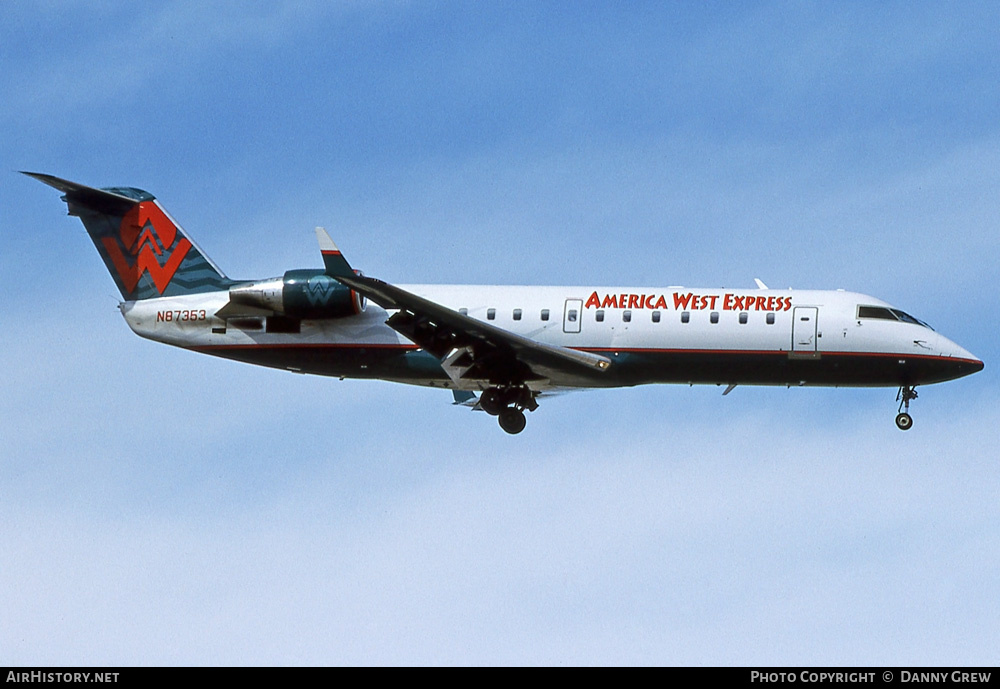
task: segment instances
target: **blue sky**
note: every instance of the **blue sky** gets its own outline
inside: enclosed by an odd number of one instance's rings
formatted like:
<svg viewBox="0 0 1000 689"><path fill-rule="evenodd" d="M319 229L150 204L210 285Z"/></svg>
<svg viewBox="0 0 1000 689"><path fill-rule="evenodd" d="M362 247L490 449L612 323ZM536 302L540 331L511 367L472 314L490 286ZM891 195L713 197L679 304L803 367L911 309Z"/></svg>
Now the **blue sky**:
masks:
<svg viewBox="0 0 1000 689"><path fill-rule="evenodd" d="M544 3L120 3L10 2L0 5L0 228L7 250L0 254L0 341L8 358L0 407L0 663L22 665L463 663L616 664L995 664L1000 531L995 321L1000 177L1000 57L994 36L1000 12L992 3ZM116 290L82 229L52 190L15 173L24 168L99 186L130 185L150 190L231 277L263 277L321 264L311 228L324 224L355 266L391 282L748 286L758 276L773 287L846 288L877 295L917 315L986 361L986 369L972 378L921 389L911 432L894 429L894 390L736 389L658 387L573 394L547 401L515 439L482 415L451 407L446 393L389 384L301 377L192 354L135 338L116 312Z"/></svg>

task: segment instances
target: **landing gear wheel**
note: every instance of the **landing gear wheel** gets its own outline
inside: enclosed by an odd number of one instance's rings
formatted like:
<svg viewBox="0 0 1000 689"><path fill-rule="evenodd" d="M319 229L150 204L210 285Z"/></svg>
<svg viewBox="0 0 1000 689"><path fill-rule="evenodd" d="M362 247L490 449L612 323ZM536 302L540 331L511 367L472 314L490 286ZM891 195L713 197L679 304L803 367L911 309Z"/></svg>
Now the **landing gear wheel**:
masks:
<svg viewBox="0 0 1000 689"><path fill-rule="evenodd" d="M501 428L509 434L518 434L526 427L526 419L523 412L515 407L509 407L500 412L498 421Z"/></svg>
<svg viewBox="0 0 1000 689"><path fill-rule="evenodd" d="M913 421L911 417L908 413L910 401L918 397L916 390L911 386L901 386L897 395L897 401L900 402L896 419L896 425L901 430L908 430L913 426Z"/></svg>
<svg viewBox="0 0 1000 689"><path fill-rule="evenodd" d="M500 392L495 388L490 388L482 392L479 402L481 408L488 414L494 416L499 416L504 409L504 404L502 400Z"/></svg>

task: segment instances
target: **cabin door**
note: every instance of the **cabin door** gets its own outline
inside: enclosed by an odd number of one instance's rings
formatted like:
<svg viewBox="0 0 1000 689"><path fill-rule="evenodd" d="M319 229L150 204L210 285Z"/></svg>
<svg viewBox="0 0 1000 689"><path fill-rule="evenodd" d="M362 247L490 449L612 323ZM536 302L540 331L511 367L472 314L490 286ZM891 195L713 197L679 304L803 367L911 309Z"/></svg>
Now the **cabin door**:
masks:
<svg viewBox="0 0 1000 689"><path fill-rule="evenodd" d="M815 354L817 351L818 307L794 307L793 312L792 345L792 352L798 354Z"/></svg>
<svg viewBox="0 0 1000 689"><path fill-rule="evenodd" d="M565 333L581 333L581 326L583 306L583 301L580 299L567 299L565 302L564 312L563 329Z"/></svg>

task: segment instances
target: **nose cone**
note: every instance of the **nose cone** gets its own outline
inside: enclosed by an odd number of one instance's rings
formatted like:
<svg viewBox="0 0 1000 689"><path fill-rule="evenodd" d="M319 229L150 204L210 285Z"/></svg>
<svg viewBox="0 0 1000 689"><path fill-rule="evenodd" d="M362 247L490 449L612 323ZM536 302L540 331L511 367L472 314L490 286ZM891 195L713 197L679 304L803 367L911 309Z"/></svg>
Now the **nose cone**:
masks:
<svg viewBox="0 0 1000 689"><path fill-rule="evenodd" d="M955 378L979 372L984 368L984 362L974 357L970 359L955 360Z"/></svg>
<svg viewBox="0 0 1000 689"><path fill-rule="evenodd" d="M984 368L984 362L963 348L946 338L942 337L941 342L942 356L946 362L950 378L953 379L979 372Z"/></svg>

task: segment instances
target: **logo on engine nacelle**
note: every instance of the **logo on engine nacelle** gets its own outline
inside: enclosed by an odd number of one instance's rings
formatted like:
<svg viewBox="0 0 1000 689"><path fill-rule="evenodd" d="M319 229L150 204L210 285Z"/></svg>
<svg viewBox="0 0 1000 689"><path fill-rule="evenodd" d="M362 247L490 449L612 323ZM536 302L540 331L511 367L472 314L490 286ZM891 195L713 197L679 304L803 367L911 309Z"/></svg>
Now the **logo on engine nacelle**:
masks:
<svg viewBox="0 0 1000 689"><path fill-rule="evenodd" d="M339 283L334 280L325 274L321 274L310 278L305 285L306 295L310 304L314 306L326 306Z"/></svg>

